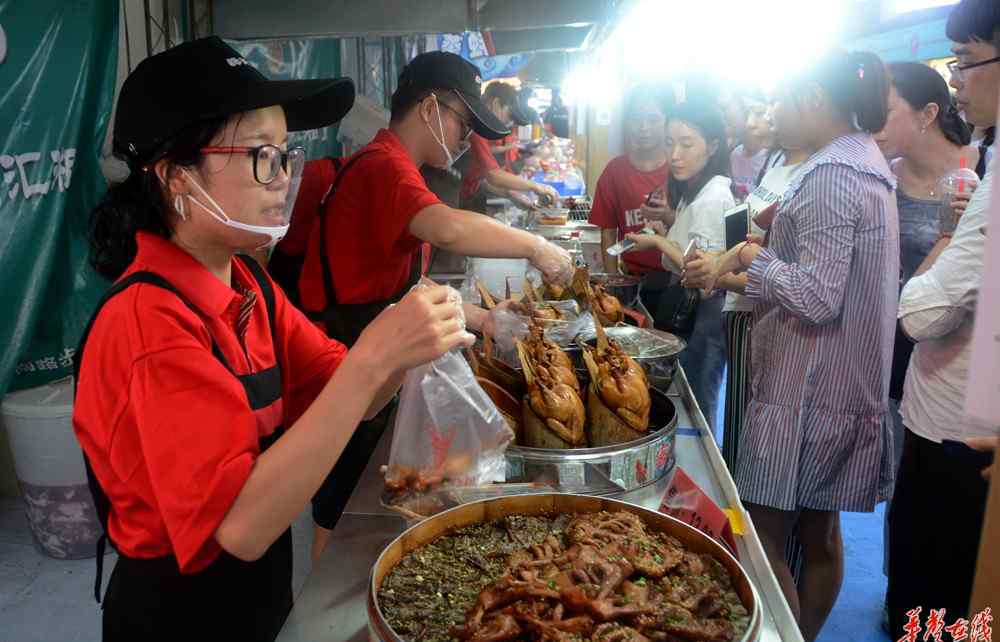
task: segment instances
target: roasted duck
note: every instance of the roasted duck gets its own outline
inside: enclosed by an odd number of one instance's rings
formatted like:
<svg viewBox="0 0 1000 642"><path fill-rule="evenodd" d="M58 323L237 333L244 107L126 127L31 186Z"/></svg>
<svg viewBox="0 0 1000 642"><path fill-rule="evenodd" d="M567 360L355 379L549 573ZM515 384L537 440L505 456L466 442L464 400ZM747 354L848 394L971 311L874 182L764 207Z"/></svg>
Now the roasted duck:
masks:
<svg viewBox="0 0 1000 642"><path fill-rule="evenodd" d="M524 415L525 445L532 447L555 448L571 448L585 446L585 411L579 392L579 385L571 368L567 371L576 387L566 382L566 373L551 361L538 360L530 356L524 342L518 342L518 352L524 369L528 392Z"/></svg>
<svg viewBox="0 0 1000 642"><path fill-rule="evenodd" d="M630 428L642 434L648 430L650 408L651 404L648 381L644 370L613 341L609 340L600 326L597 326L597 348L584 352L584 358L592 378L591 392L596 394L600 401Z"/></svg>

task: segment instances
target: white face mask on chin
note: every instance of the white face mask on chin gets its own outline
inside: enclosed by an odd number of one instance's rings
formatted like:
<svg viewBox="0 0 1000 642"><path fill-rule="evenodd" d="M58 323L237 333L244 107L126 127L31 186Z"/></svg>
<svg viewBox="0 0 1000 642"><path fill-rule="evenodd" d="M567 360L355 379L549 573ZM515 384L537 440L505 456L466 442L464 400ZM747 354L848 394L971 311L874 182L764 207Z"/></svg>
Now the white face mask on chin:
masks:
<svg viewBox="0 0 1000 642"><path fill-rule="evenodd" d="M466 139L459 142L459 148L454 157L445 142L445 136L443 128L443 121L441 116L441 112L437 97L433 94L430 94L434 97L438 123L439 123L440 139L431 127L429 123L425 123L433 137L442 149L446 156L446 162L442 165L432 165L443 170L448 170L467 152L471 145Z"/></svg>
<svg viewBox="0 0 1000 642"><path fill-rule="evenodd" d="M276 226L264 226L252 225L232 220L190 173L181 168L193 185L197 188L212 207L208 206L188 193L187 198L205 210L223 225L239 230L267 236L270 240L255 249L264 249L273 247L285 236L289 228L288 224ZM296 194L288 193L289 203L294 202ZM289 220L287 214L291 207L287 205L285 221ZM294 185L297 193L298 184Z"/></svg>

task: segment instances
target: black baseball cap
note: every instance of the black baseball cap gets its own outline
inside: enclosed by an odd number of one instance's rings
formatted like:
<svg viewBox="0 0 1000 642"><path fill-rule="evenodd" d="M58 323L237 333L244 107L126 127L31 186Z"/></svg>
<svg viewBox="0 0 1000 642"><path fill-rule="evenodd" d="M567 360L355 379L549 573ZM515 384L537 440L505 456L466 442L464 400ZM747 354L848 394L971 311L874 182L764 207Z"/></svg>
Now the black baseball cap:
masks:
<svg viewBox="0 0 1000 642"><path fill-rule="evenodd" d="M477 67L460 56L452 53L435 51L421 54L412 59L404 68L399 76L397 91L417 92L424 91L447 90L454 91L469 109L473 117L473 130L483 138L494 140L502 138L511 133L507 128L482 101L481 92L481 78Z"/></svg>
<svg viewBox="0 0 1000 642"><path fill-rule="evenodd" d="M113 145L115 153L137 161L147 161L172 137L188 126L202 120L221 117L275 105L283 106L289 132L321 128L338 122L352 107L355 95L354 83L348 78L279 81L269 80L220 38L213 36L184 43L145 59L126 78L119 94L113 132Z"/></svg>

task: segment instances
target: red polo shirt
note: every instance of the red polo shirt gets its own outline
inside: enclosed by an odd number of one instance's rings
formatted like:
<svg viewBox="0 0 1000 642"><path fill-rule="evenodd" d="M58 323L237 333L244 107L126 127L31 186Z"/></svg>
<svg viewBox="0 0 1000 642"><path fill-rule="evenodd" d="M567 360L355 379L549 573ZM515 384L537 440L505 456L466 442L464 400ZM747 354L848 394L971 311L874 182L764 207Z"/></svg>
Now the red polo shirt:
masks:
<svg viewBox="0 0 1000 642"><path fill-rule="evenodd" d="M135 284L111 299L100 312L85 347L73 417L74 430L111 502L108 533L124 554L138 559L175 555L183 573L204 569L222 551L213 535L241 490L259 453L258 441L282 422L290 427L317 396L346 354L346 347L327 338L297 311L275 285L275 329L285 384L281 401L270 407L281 416L261 417L250 409L243 386L211 353L212 337L237 375L271 368L277 362L263 297L252 275L238 260L232 262L232 279L243 291L256 290L257 296L243 343L237 336L234 325L244 296L225 284L179 247L157 235L137 233L138 254L126 274L145 269L166 278L193 303L200 313L193 312L174 294L151 284Z"/></svg>
<svg viewBox="0 0 1000 642"><path fill-rule="evenodd" d="M419 170L395 133L384 128L360 153L367 152L349 168L327 210L326 238L320 240L318 230L310 236L305 262L299 284L301 300L306 310L319 311L326 307L319 253L321 241L327 244L336 297L340 303L367 303L389 299L407 283L414 256L422 241L409 232L409 223L422 209L442 202L428 188ZM307 207L305 203L297 201L296 207Z"/></svg>
<svg viewBox="0 0 1000 642"><path fill-rule="evenodd" d="M489 142L474 132L469 140L471 146L468 152L470 159L468 166L463 176L463 180L460 189L460 198L465 199L471 198L478 191L480 183L489 171L500 168L490 148Z"/></svg>
<svg viewBox="0 0 1000 642"><path fill-rule="evenodd" d="M610 161L598 180L589 222L604 229L618 229L618 240L623 239L626 233L636 232L642 229L645 223L640 216L640 208L649 194L658 189L665 188L669 175L669 162L650 172L641 171L633 166L627 155L621 155ZM637 252L629 252L622 255L631 273L640 274L653 270L662 270L661 255L657 250Z"/></svg>
<svg viewBox="0 0 1000 642"><path fill-rule="evenodd" d="M290 221L289 230L278 246L282 251L291 256L301 256L305 254L313 227L318 218L318 206L332 184L336 174L333 160L329 158L321 158L305 162L300 185Z"/></svg>

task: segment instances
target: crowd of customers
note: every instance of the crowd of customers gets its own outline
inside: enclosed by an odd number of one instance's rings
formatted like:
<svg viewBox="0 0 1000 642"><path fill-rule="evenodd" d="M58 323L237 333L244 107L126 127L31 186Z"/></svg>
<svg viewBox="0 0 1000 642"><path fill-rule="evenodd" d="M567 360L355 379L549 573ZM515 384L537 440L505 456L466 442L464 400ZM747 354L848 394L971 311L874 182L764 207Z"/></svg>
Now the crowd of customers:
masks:
<svg viewBox="0 0 1000 642"><path fill-rule="evenodd" d="M597 185L592 222L602 227L604 246L628 237L638 251L621 262L606 257L606 268L642 275L644 303L659 328L682 335L689 343L682 362L705 420L721 440L724 456L805 639L816 639L839 594L845 572L840 512L871 512L882 502L891 502L886 525L887 619L893 640L902 635L912 609L947 609L948 618L967 617L988 490L983 474L1000 429L968 418L963 411L994 168L990 160L1000 80L1000 8L993 0L963 0L951 12L946 28L955 58L947 79L927 65L884 61L869 52L830 51L764 96L758 90L685 92L682 100L653 86L639 86L630 94L624 131L626 154L612 161ZM746 239L727 239L726 213L743 203L747 208ZM942 179L960 168L976 169L982 181L965 180L959 193L947 190ZM715 427L716 409L724 389L725 421Z"/></svg>

